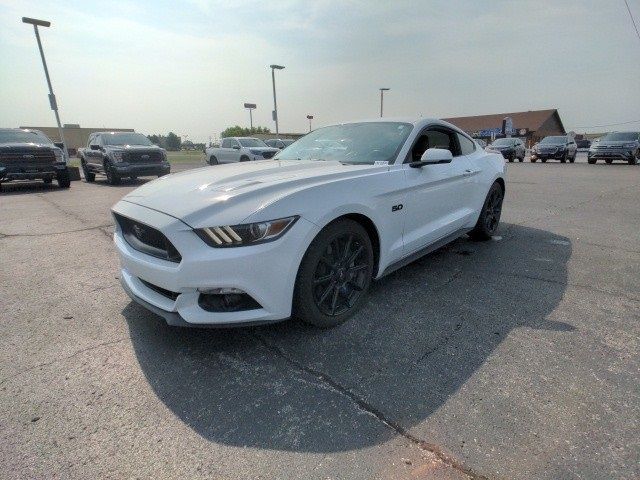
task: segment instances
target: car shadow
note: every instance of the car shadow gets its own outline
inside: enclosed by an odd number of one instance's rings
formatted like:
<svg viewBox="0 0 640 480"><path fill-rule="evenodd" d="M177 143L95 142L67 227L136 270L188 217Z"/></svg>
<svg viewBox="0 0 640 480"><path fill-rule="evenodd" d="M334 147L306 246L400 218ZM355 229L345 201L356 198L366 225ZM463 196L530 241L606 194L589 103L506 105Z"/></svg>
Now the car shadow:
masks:
<svg viewBox="0 0 640 480"><path fill-rule="evenodd" d="M33 180L35 181L15 181L2 183L0 187L0 195L19 195L37 192L38 193L61 190L65 190L58 187L57 183L54 179L53 183L47 184L41 181Z"/></svg>
<svg viewBox="0 0 640 480"><path fill-rule="evenodd" d="M569 333L574 327L546 319L562 299L567 283L567 264L572 248L569 240L546 231L515 225L503 225L494 241L474 242L464 237L375 283L364 308L343 326L327 330L314 329L294 320L269 326L226 330L173 328L132 301L123 311L138 362L158 398L191 429L210 441L237 446L306 452L334 452L364 448L386 441L424 421L457 393L512 331L520 327Z"/></svg>

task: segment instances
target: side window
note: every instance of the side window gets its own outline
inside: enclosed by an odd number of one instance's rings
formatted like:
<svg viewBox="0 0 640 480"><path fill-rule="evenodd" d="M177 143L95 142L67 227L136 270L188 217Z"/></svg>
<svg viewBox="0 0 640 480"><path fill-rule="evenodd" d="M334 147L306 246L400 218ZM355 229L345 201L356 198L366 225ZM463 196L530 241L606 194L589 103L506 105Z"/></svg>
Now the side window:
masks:
<svg viewBox="0 0 640 480"><path fill-rule="evenodd" d="M475 143L465 136L457 132L458 142L459 142L461 155L469 155L475 151Z"/></svg>
<svg viewBox="0 0 640 480"><path fill-rule="evenodd" d="M415 161L419 161L423 153L430 148L436 148L445 149L451 151L453 156L455 157L460 155L456 137L456 133L443 127L432 127L420 133L421 134L416 140L410 153L410 158L407 159L408 162Z"/></svg>
<svg viewBox="0 0 640 480"><path fill-rule="evenodd" d="M221 144L221 148L230 148L231 146L231 140L226 138L224 139L223 139Z"/></svg>

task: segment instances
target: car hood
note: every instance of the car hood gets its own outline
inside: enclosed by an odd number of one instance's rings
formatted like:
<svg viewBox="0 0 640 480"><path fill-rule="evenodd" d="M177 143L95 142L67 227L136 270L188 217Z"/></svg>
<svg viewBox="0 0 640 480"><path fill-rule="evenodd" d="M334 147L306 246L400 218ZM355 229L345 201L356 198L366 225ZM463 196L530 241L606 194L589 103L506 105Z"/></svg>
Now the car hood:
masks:
<svg viewBox="0 0 640 480"><path fill-rule="evenodd" d="M253 151L264 152L277 152L281 151L277 148L273 147L245 147L248 148L248 149Z"/></svg>
<svg viewBox="0 0 640 480"><path fill-rule="evenodd" d="M595 147L610 146L622 146L626 144L634 143L638 142L634 140L628 140L626 141L601 141L593 144L591 145Z"/></svg>
<svg viewBox="0 0 640 480"><path fill-rule="evenodd" d="M14 143L4 143L0 144L0 150L26 149L56 149L55 145L51 144L41 143L34 143L16 142Z"/></svg>
<svg viewBox="0 0 640 480"><path fill-rule="evenodd" d="M111 150L135 151L161 150L161 148L155 145L146 146L144 145L106 145L105 148Z"/></svg>
<svg viewBox="0 0 640 480"><path fill-rule="evenodd" d="M278 200L299 190L388 169L389 165L344 165L336 161L296 161L266 160L259 162L247 162L200 168L166 176L145 184L124 197L123 200L171 215L194 227L212 226L202 222L210 222L213 217L219 225L238 224L263 208ZM292 212L283 212L283 216L292 214Z"/></svg>

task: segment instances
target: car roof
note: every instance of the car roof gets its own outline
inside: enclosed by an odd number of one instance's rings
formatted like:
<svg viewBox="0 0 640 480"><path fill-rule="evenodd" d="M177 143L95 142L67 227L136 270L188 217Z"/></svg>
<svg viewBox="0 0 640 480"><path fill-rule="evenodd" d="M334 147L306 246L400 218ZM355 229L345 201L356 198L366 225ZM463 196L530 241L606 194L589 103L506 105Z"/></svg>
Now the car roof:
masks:
<svg viewBox="0 0 640 480"><path fill-rule="evenodd" d="M434 124L443 126L464 134L466 136L470 136L468 134L456 126L443 120L431 117L385 117L381 118L365 119L338 123L333 125L342 125L360 123L383 123L387 122L404 123L408 123L413 125L419 130L429 125L433 125Z"/></svg>
<svg viewBox="0 0 640 480"><path fill-rule="evenodd" d="M33 132L45 135L40 130L32 129L12 128L0 128L1 133L2 132L28 132L26 133Z"/></svg>

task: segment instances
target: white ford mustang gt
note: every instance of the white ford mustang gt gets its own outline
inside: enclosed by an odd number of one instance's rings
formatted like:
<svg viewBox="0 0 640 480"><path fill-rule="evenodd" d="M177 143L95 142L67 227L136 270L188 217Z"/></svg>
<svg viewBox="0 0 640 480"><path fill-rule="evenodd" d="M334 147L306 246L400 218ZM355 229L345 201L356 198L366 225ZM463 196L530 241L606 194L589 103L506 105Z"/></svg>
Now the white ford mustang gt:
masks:
<svg viewBox="0 0 640 480"><path fill-rule="evenodd" d="M294 316L316 326L327 327L342 323L362 305L372 279L377 279L466 233L476 239L490 239L498 227L505 190L505 164L501 154L485 152L466 134L450 124L438 120L394 121L383 119L327 126L313 131L268 160L201 168L163 177L141 186L112 207L117 225L114 239L122 261L121 281L127 293L135 301L164 318L170 325L193 326L234 326L275 321Z"/></svg>

